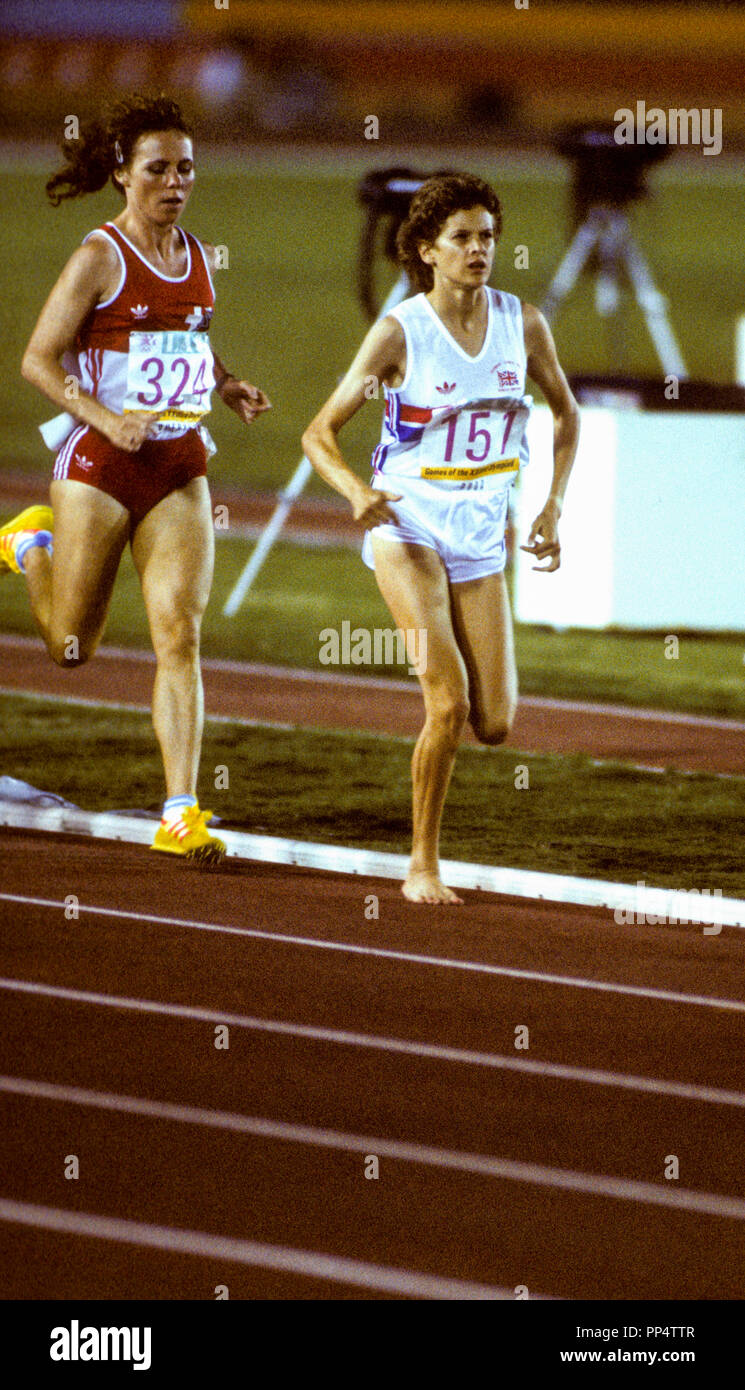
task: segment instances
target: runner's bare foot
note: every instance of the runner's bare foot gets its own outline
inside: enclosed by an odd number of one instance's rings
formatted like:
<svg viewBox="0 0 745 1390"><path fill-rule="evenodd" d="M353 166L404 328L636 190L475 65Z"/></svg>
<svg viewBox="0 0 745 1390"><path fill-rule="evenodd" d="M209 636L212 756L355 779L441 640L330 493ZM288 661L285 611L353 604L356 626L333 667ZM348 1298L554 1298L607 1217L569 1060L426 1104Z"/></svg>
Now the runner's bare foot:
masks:
<svg viewBox="0 0 745 1390"><path fill-rule="evenodd" d="M431 904L452 904L463 905L463 900L456 895L454 891L443 884L437 873L433 871L411 871L402 887L402 893L410 901Z"/></svg>

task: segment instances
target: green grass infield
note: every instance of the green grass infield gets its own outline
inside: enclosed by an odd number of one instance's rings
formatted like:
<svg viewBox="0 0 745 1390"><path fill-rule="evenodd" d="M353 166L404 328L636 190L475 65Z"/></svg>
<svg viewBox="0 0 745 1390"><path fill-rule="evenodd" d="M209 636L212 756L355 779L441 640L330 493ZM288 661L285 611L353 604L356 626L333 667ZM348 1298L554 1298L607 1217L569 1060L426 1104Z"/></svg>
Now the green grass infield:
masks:
<svg viewBox="0 0 745 1390"><path fill-rule="evenodd" d="M520 686L523 693L597 702L610 702L745 719L745 641L741 635L678 633L677 657L665 634L551 629L517 624L516 643ZM325 628L341 632L342 622L371 631L393 627L372 575L353 550L307 549L284 543L277 544L235 619L224 618L221 610L252 548L250 543L226 539L218 544L215 581L203 628L203 651L205 656L330 671L320 660ZM137 578L128 553L122 562L104 640L111 644L149 649L149 635ZM24 583L12 575L0 579L0 627L4 633L35 634ZM344 674L407 679L407 666L374 664L343 667Z"/></svg>
<svg viewBox="0 0 745 1390"><path fill-rule="evenodd" d="M442 852L445 858L678 889L694 888L733 897L745 896L741 832L745 807L745 778L646 772L577 755L568 757L521 755L512 750L464 748L459 751L444 817ZM305 840L406 853L410 834L410 761L413 741L354 733L288 730L211 721L206 724L199 799L231 828ZM162 769L148 715L30 697L2 695L0 701L4 748L2 772L58 794L87 810L160 809Z"/></svg>

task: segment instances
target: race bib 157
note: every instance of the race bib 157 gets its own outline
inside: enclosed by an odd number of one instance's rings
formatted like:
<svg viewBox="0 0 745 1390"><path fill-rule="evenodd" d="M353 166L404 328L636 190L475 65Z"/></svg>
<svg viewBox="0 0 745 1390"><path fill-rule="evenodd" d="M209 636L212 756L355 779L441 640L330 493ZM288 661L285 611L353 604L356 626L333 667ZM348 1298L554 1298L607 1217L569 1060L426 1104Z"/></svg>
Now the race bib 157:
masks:
<svg viewBox="0 0 745 1390"><path fill-rule="evenodd" d="M457 482L469 482L483 478L488 486L499 486L502 479L509 485L520 468L525 430L532 403L531 396L500 396L500 398L473 400L432 410L420 431L415 432L402 456L410 474L415 467L419 478Z"/></svg>
<svg viewBox="0 0 745 1390"><path fill-rule="evenodd" d="M529 398L482 401L445 413L425 428L420 446L421 463L420 476L427 479L466 480L517 473L520 465L520 448L530 407Z"/></svg>

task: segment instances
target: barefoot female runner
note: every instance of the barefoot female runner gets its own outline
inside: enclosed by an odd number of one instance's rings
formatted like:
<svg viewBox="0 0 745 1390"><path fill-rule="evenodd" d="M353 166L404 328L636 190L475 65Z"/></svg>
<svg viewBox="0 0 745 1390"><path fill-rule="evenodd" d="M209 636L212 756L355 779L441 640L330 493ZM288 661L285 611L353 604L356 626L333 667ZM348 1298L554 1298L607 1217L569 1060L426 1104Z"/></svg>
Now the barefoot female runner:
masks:
<svg viewBox="0 0 745 1390"><path fill-rule="evenodd" d="M23 359L23 376L75 418L57 456L50 490L52 507L32 507L0 530L0 568L25 574L32 610L51 657L62 666L78 666L93 654L103 631L121 555L128 541L140 581L157 662L153 701L153 722L163 757L167 798L152 848L208 862L222 857L226 846L209 833L196 796L203 721L203 698L199 654L200 628L213 574L213 523L206 476L205 418L213 388L247 425L270 405L262 391L231 376L210 350L208 332L214 301L215 250L177 226L194 184L192 141L177 104L166 98L133 97L117 104L107 122L96 122L63 146L67 164L46 186L52 202L102 189L110 178L125 205L118 216L90 234L70 258L43 309ZM72 379L81 382L76 398L69 400Z"/></svg>
<svg viewBox="0 0 745 1390"><path fill-rule="evenodd" d="M489 184L469 175L431 177L417 192L398 234L399 258L418 293L373 325L345 377L304 433L305 452L323 478L350 501L354 516L366 529L362 558L375 572L379 588L399 629L427 631L427 669L419 671L426 718L413 755L413 847L403 894L416 903L457 903L461 901L441 880L438 853L441 815L459 739L467 717L480 741L496 745L507 738L518 702L512 624L504 573L508 490L526 453L524 433L531 401L524 395L526 372L541 388L554 416L554 465L549 494L525 545L552 572L560 566L558 519L579 436L578 409L560 365L548 325L538 310L509 294L487 287L502 219L499 201ZM370 381L383 382L386 402L382 439L373 456L374 479L369 487L348 467L339 450L337 434L370 395Z"/></svg>

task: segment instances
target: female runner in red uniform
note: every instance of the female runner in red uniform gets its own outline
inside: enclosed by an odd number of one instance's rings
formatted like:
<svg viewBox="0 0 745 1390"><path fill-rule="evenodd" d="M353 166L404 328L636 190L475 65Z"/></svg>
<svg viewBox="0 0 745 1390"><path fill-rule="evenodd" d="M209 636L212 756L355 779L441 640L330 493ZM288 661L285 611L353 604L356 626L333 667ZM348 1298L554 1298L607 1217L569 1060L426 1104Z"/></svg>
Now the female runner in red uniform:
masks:
<svg viewBox="0 0 745 1390"><path fill-rule="evenodd" d="M342 382L306 430L302 446L321 476L347 499L367 533L362 557L375 571L377 583L399 630L426 633L426 669L418 668L426 718L413 755L413 846L403 894L412 901L436 904L462 902L440 879L439 835L442 810L461 732L467 717L481 742L494 745L507 738L518 700L510 608L504 575L507 492L525 454L524 430L531 402L524 394L526 374L539 385L554 416L554 467L548 495L525 546L552 572L560 566L558 519L578 440L578 410L557 357L549 327L538 309L488 286L501 219L500 201L489 185L470 174L429 178L417 191L397 238L399 257L418 293L374 324ZM386 408L382 439L373 457L374 477L370 487L344 462L337 440L340 429L368 400L371 380L385 385Z"/></svg>
<svg viewBox="0 0 745 1390"><path fill-rule="evenodd" d="M152 848L209 863L221 859L226 846L209 833L196 796L203 721L203 697L199 655L200 627L212 582L214 537L206 470L205 418L213 388L247 425L270 405L262 391L230 375L210 349L207 333L214 304L212 278L217 253L177 226L194 183L192 141L178 106L168 98L133 97L116 104L107 123L95 123L63 147L68 164L46 186L52 203L101 189L110 178L126 204L118 216L90 234L72 255L43 308L23 359L22 375L74 418L56 459L48 507L32 507L0 530L0 568L25 574L32 610L51 657L63 667L81 665L93 654L102 634L122 551L129 541L142 590L157 663L152 712L164 764L167 798ZM76 398L69 400L72 377L81 383Z"/></svg>

